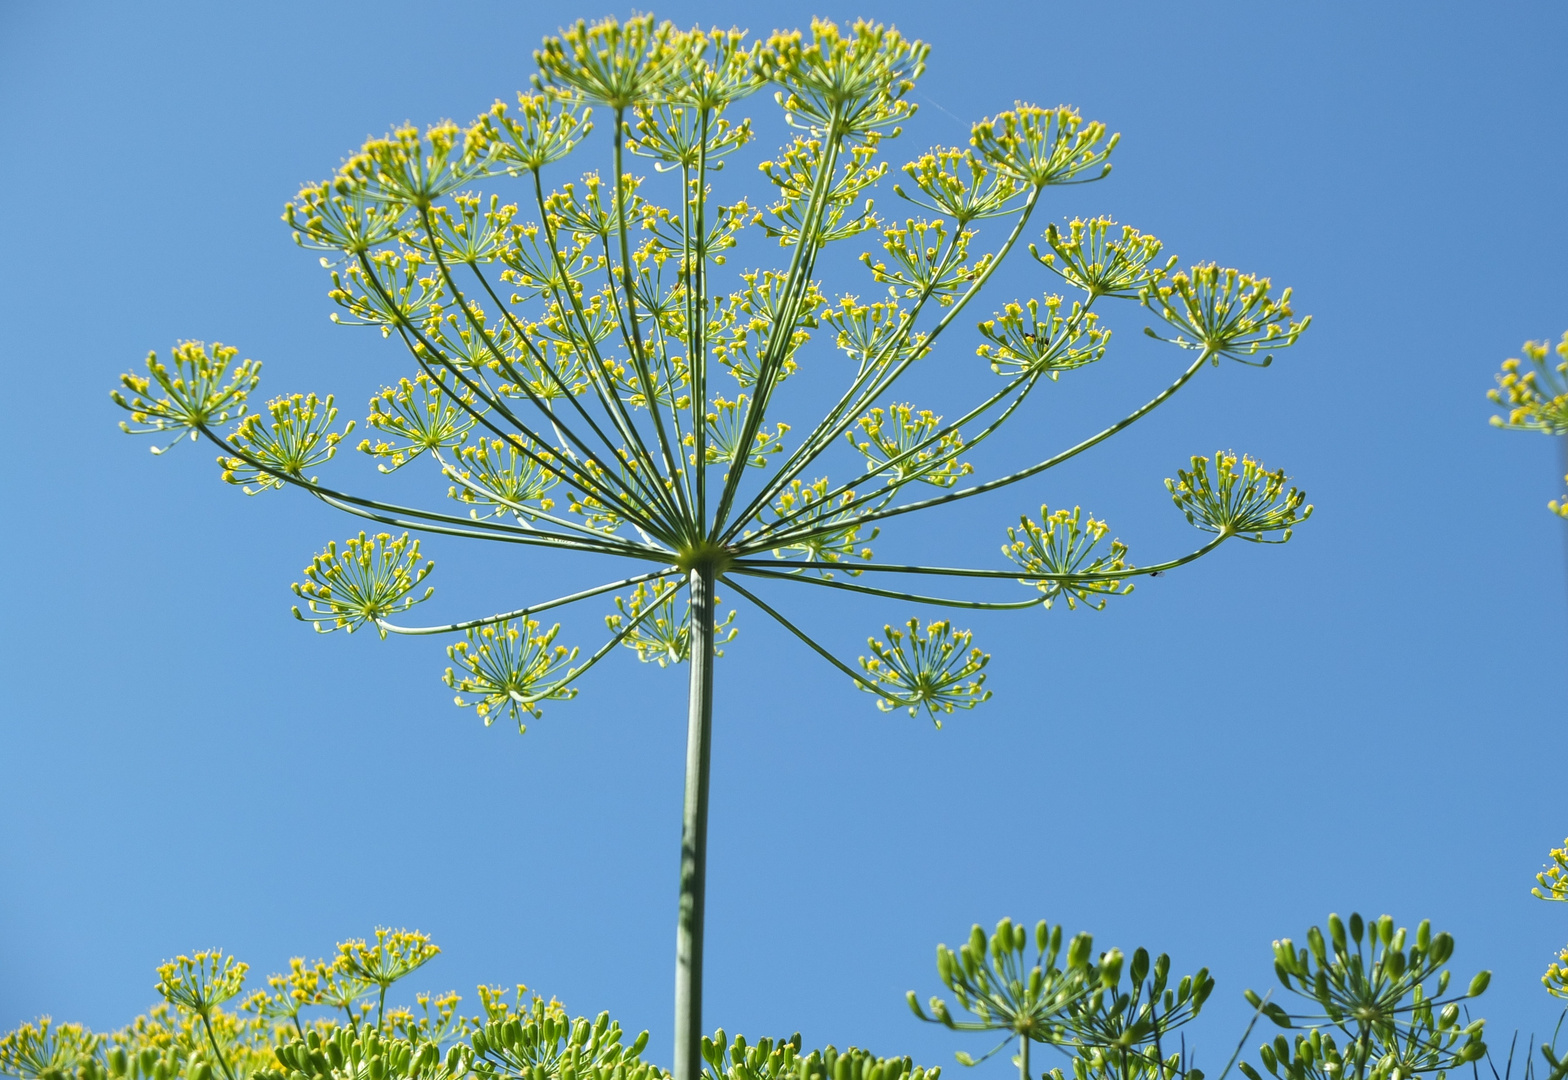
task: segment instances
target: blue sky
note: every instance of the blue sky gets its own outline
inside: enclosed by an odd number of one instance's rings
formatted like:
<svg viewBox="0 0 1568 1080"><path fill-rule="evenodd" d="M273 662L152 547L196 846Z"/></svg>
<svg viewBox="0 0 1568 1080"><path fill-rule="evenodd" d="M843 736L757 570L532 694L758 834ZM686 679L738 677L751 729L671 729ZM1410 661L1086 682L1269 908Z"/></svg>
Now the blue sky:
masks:
<svg viewBox="0 0 1568 1080"><path fill-rule="evenodd" d="M1564 523L1544 510L1564 468L1550 439L1491 431L1484 394L1501 359L1566 328L1564 9L1550 4L972 3L825 9L889 20L934 45L916 119L888 152L895 164L1019 100L1072 103L1124 135L1110 180L1059 195L1038 220L1104 212L1159 236L1187 261L1214 259L1289 284L1313 328L1271 368L1209 370L1169 407L1073 466L881 542L884 552L989 562L1006 524L1045 501L1101 514L1144 562L1192 542L1160 482L1190 455L1232 446L1289 469L1318 510L1285 548L1233 545L1097 614L1062 610L966 619L988 652L994 701L945 725L878 713L867 696L749 611L719 670L713 799L707 1024L755 1035L784 1032L942 1063L973 1046L914 1022L901 995L937 989L931 950L1005 914L1093 931L1101 943L1169 951L1178 971L1209 965L1220 985L1187 1042L1210 1068L1225 1061L1246 1018L1241 989L1271 985L1270 941L1353 909L1453 931L1458 972L1496 971L1483 1005L1494 1043L1556 1022L1537 975L1568 936L1568 911L1530 899L1531 875L1568 827L1560 799L1568 625ZM334 391L348 412L409 367L389 343L329 323L324 276L277 219L284 200L393 122L468 118L523 86L540 36L595 8L464 1L441 5L8 5L0 10L0 187L8 207L0 295L7 395L0 546L7 572L0 681L0 1028L46 1013L108 1029L151 1004L154 965L177 952L219 944L266 973L382 924L426 929L446 951L417 980L432 990L524 981L583 1013L609 1008L667 1060L683 718L683 679L622 655L522 736L452 707L438 643L315 636L288 615L300 566L352 524L299 496L248 498L218 482L209 450L187 446L161 460L121 433L107 391L150 350L190 337L231 342L266 364L264 391ZM995 454L998 463L1072 441L1164 382L1171 358L1126 312L1104 365L1054 394ZM438 608L453 619L550 595L594 568L432 540ZM793 596L794 610L848 656L906 607ZM767 30L806 24L809 4L672 3L659 16ZM974 385L984 371L963 338L934 360L926 392ZM993 288L994 306L1052 285L1021 264ZM784 140L772 103L757 97L762 152ZM583 611L562 633L589 642L602 613ZM850 266L827 288L865 290Z"/></svg>

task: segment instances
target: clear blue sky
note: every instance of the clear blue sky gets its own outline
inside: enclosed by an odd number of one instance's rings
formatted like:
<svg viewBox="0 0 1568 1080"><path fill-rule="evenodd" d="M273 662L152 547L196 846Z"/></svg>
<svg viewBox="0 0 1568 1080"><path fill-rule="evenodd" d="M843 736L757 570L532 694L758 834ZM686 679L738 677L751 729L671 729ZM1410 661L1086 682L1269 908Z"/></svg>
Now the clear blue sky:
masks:
<svg viewBox="0 0 1568 1080"><path fill-rule="evenodd" d="M1457 935L1459 971L1496 970L1482 1009L1498 1042L1556 1019L1536 978L1568 934L1568 911L1530 899L1531 875L1564 832L1565 524L1544 510L1563 470L1550 440L1488 429L1484 390L1519 342L1568 330L1564 8L1559 4L997 3L833 5L828 15L870 14L934 44L918 117L891 153L896 162L1019 100L1072 103L1124 134L1109 181L1055 195L1039 220L1105 211L1161 237L1186 260L1215 259L1293 286L1313 328L1267 372L1226 365L1093 457L882 546L972 562L993 560L1003 526L1044 501L1094 510L1146 561L1191 543L1160 482L1189 455L1232 446L1288 468L1318 508L1286 548L1232 546L1098 614L1060 610L966 620L990 652L994 701L944 728L880 712L845 680L749 612L720 669L714 774L707 1023L756 1035L788 1031L946 1064L964 1044L913 1022L901 994L936 989L932 948L1004 913L1172 953L1177 970L1211 966L1220 986L1188 1044L1209 1067L1224 1062L1245 1018L1241 989L1272 983L1269 944L1340 910L1433 921ZM313 552L352 524L300 496L249 499L218 482L210 450L187 446L161 460L118 431L108 389L149 351L188 336L230 342L267 364L265 391L335 391L351 415L408 364L372 334L331 326L323 274L277 221L283 201L389 123L470 117L523 85L540 36L595 7L465 1L446 4L16 4L0 8L0 187L6 207L0 313L7 402L0 487L5 598L0 670L0 1028L45 1013L107 1029L150 1004L154 965L179 951L220 944L265 973L383 924L424 928L446 951L418 980L434 990L523 980L585 1013L609 1008L668 1058L683 680L624 655L521 737L452 707L438 643L315 636L289 616L289 586ZM1069 442L1164 380L1170 360L1128 314L1101 369L1062 385L995 460ZM549 596L588 567L435 541L437 609L456 618ZM810 4L670 3L659 16L767 30L806 23ZM903 605L826 603L794 608L849 656ZM967 341L937 359L963 386L982 376ZM1051 287L1022 265L992 293L996 303ZM771 101L755 98L765 151L783 140ZM584 611L562 633L589 642L601 613Z"/></svg>

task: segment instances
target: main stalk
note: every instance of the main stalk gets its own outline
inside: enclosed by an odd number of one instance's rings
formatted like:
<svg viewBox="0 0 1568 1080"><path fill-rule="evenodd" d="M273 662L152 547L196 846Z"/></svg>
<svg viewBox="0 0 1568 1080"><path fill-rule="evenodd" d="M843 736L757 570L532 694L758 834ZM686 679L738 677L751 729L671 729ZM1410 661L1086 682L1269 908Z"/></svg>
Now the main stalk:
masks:
<svg viewBox="0 0 1568 1080"><path fill-rule="evenodd" d="M675 991L674 1080L698 1080L701 1074L703 940L705 879L712 716L714 640L714 567L702 564L689 572L690 668L688 736L683 809Z"/></svg>

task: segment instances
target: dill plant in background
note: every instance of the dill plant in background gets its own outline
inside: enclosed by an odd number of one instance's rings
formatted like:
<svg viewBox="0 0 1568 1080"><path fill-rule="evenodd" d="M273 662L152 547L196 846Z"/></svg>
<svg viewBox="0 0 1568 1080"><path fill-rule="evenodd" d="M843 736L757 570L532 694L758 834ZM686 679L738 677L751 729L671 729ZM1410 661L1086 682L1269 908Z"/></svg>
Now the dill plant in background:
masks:
<svg viewBox="0 0 1568 1080"><path fill-rule="evenodd" d="M1118 137L1071 108L1022 105L974 125L969 145L919 151L893 175L909 216L882 221L867 194L891 171L883 153L915 110L908 96L926 65L927 46L869 21L749 40L741 31L682 31L649 17L575 24L537 50L533 88L465 126L405 127L367 143L327 180L304 187L284 215L302 247L322 253L339 322L376 328L408 352L408 377L374 390L357 447L387 473L428 468L434 501L414 507L347 490L316 473L354 441L334 396L295 392L253 407L261 366L229 346L187 341L124 380L114 399L132 414L125 430L216 445L223 478L253 496L295 488L369 524L343 542L330 542L304 571L296 614L319 630L451 636L446 682L488 725L502 716L518 724L577 694L584 674L621 645L645 661L687 666L689 710L677 928L674 1077L695 1080L703 1066L701 990L709 765L715 656L738 628L717 608L721 586L825 660L884 709L941 718L984 702L987 655L945 617L888 625L856 662L836 655L810 632L810 595L824 589L950 611L1101 607L1145 576L1188 564L1233 539L1279 544L1312 510L1283 474L1233 452L1194 457L1166 483L1175 505L1206 538L1193 550L1139 566L1092 514L1048 506L978 544L976 566L878 564L870 546L881 530L915 526L910 516L1017 484L1074 458L1135 423L1223 360L1264 367L1308 326L1265 278L1201 262L1181 271L1156 238L1103 217L1044 227L1034 221L1056 187L1105 178ZM966 458L1064 375L1108 356L1102 307L1137 302L1181 371L1135 410L1064 448L982 479ZM409 625L409 609L431 597L423 539L481 540L620 561L625 568L593 588L443 625ZM761 169L766 197L719 202L713 183L726 158L756 136L736 104L761 90L778 102L785 144ZM975 299L1020 243L1046 291L975 313ZM590 652L564 644L545 613L587 600L601 603L609 633ZM834 403L816 416L778 415L777 393L788 379L817 379ZM828 283L818 273L825 249L846 244L865 249L858 278ZM904 397L901 379L939 366L943 414ZM979 355L948 332L964 318L979 324Z"/></svg>
<svg viewBox="0 0 1568 1080"><path fill-rule="evenodd" d="M1544 341L1527 341L1522 348L1525 359L1511 358L1504 361L1500 372L1496 377L1497 386L1488 391L1488 399L1507 412L1489 418L1493 426L1516 431L1531 431L1560 437L1563 450L1565 471L1568 471L1568 332L1554 348ZM1554 513L1568 519L1568 495L1550 502L1547 507Z"/></svg>

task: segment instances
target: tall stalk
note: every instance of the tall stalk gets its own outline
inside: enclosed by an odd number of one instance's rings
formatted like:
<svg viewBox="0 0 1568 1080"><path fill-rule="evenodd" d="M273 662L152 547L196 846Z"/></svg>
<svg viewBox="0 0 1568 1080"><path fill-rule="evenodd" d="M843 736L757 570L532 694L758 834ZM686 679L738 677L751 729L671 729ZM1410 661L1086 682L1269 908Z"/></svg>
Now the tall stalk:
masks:
<svg viewBox="0 0 1568 1080"><path fill-rule="evenodd" d="M703 939L713 692L714 612L713 589L716 577L712 563L704 563L689 570L689 602L691 633L688 732L682 824L681 859L676 958L674 1077L678 1080L696 1080L701 1070Z"/></svg>

